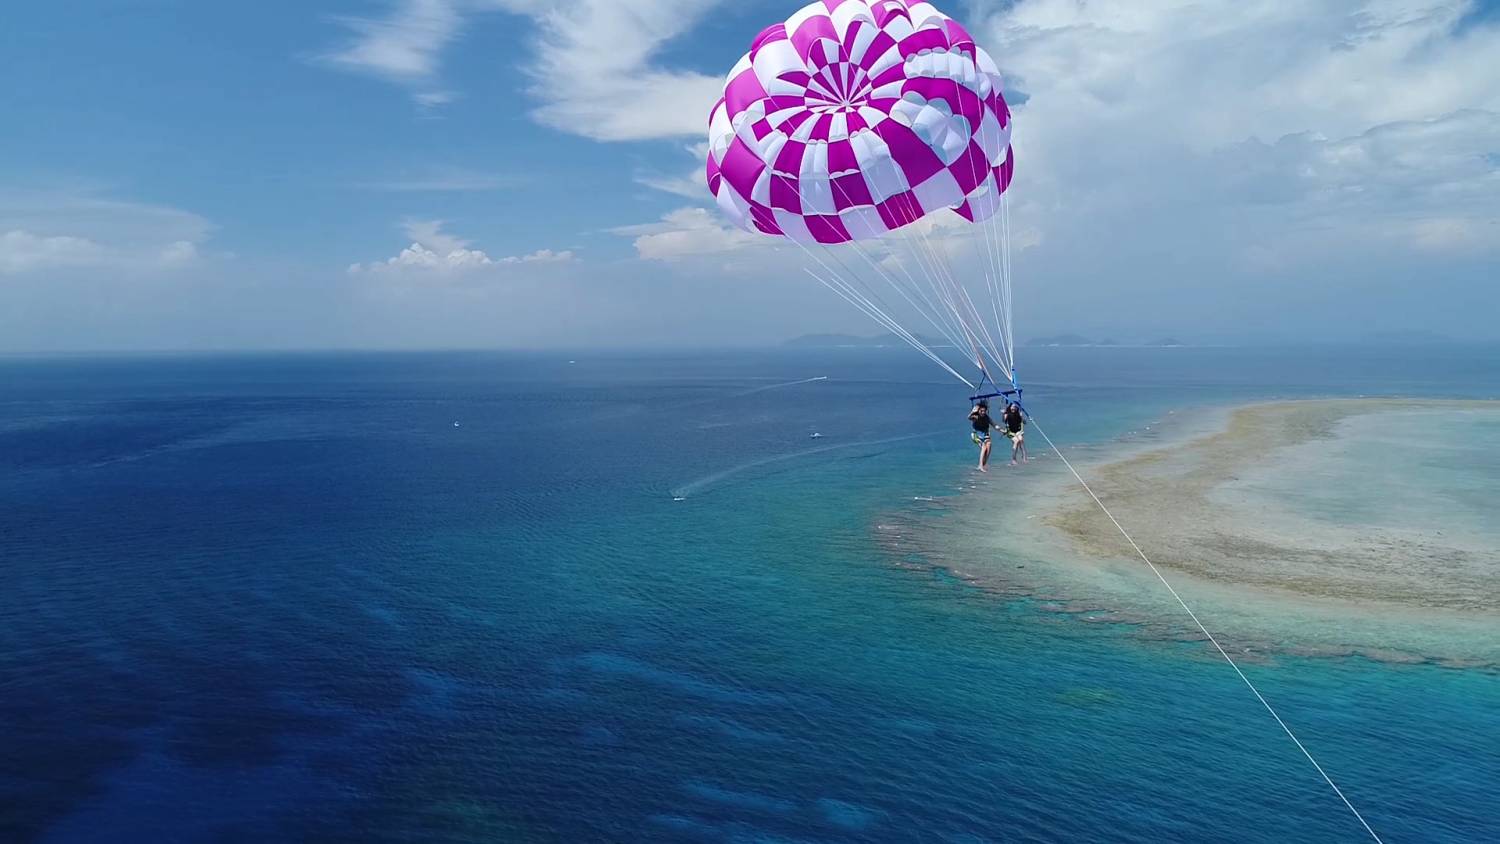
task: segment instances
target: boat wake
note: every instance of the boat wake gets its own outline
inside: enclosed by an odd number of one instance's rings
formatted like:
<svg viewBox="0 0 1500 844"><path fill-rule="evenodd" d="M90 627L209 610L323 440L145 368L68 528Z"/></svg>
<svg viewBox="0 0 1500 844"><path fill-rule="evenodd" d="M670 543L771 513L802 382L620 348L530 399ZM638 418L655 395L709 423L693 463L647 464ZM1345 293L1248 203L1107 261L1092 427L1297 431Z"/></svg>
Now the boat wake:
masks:
<svg viewBox="0 0 1500 844"><path fill-rule="evenodd" d="M719 471L690 482L672 490L673 499L679 501L705 492L720 485L724 481L744 472L771 465L832 452L867 447L871 447L936 436L944 431L931 431L888 438L830 445L762 458Z"/></svg>

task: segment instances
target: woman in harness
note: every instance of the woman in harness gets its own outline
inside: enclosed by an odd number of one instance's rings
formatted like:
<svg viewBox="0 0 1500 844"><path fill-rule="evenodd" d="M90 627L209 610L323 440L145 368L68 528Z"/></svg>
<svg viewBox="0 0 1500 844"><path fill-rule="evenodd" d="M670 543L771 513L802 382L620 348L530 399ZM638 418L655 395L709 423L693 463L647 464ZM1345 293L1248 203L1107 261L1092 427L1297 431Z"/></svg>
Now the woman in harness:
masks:
<svg viewBox="0 0 1500 844"><path fill-rule="evenodd" d="M1002 415L1002 422L1004 426L1006 435L1012 441L1012 457L1009 465L1016 466L1018 461L1024 462L1028 460L1024 443L1024 415L1018 403L1009 401Z"/></svg>
<svg viewBox="0 0 1500 844"><path fill-rule="evenodd" d="M968 417L973 427L974 432L971 436L974 443L980 447L978 470L986 473L991 450L991 430L996 426L989 414L987 400L980 399Z"/></svg>

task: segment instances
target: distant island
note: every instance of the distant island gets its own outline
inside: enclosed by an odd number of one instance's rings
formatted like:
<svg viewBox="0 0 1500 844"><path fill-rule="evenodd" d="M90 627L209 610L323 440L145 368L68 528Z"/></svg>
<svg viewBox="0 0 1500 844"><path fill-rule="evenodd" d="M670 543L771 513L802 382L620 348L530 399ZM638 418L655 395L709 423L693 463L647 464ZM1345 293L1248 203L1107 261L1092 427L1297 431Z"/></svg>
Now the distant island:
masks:
<svg viewBox="0 0 1500 844"><path fill-rule="evenodd" d="M1075 334L1061 334L1031 338L1025 345L1033 347L1116 347L1131 346L1162 347L1180 347L1188 345L1178 340L1170 337L1144 343L1122 343L1113 338L1098 340Z"/></svg>
<svg viewBox="0 0 1500 844"><path fill-rule="evenodd" d="M1031 346L1088 346L1101 345L1089 338L1075 334L1061 334L1033 338L1027 341L1026 345Z"/></svg>
<svg viewBox="0 0 1500 844"><path fill-rule="evenodd" d="M1434 346L1453 345L1458 342L1453 338L1434 331L1418 329L1419 330L1390 331L1368 334L1361 338L1363 342L1376 345L1397 346Z"/></svg>
<svg viewBox="0 0 1500 844"><path fill-rule="evenodd" d="M833 333L804 335L785 341L782 346L798 348L871 348L898 347L906 344L905 340L893 333L867 336ZM1183 347L1187 344L1170 337L1143 343L1122 343L1113 338L1098 340L1076 334L1059 334L1032 338L1023 345L1034 347ZM918 334L917 339L929 348L951 348L952 344L945 340Z"/></svg>

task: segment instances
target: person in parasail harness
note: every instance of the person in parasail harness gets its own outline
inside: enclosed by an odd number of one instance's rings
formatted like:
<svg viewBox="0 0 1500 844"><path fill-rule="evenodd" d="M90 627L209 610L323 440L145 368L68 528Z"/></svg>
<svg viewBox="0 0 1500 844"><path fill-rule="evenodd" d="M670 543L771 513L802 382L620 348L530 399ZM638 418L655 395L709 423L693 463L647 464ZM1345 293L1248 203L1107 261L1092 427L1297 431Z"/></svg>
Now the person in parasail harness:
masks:
<svg viewBox="0 0 1500 844"><path fill-rule="evenodd" d="M1028 461L1024 440L1024 429L1025 421L1023 412L1017 402L1009 402L1002 414L1002 421L1006 435L1012 441L1012 457L1009 465L1017 465L1018 460L1023 463Z"/></svg>
<svg viewBox="0 0 1500 844"><path fill-rule="evenodd" d="M973 427L974 432L971 436L974 443L980 447L978 470L986 473L991 450L991 431L995 426L994 422L988 413L988 402L981 399L972 410L968 417Z"/></svg>

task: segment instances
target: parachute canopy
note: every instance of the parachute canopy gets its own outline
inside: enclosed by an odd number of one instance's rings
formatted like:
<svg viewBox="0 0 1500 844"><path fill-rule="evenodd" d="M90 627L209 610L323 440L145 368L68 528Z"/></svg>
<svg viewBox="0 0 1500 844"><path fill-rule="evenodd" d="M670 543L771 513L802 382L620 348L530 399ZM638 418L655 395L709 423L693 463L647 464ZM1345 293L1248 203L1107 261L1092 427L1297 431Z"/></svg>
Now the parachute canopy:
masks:
<svg viewBox="0 0 1500 844"><path fill-rule="evenodd" d="M928 3L911 0L819 0L763 31L729 74L723 97L711 112L706 180L721 209L743 229L807 243L835 244L877 237L949 208L975 223L995 215L1012 177L1011 123L996 64L961 25Z"/></svg>
<svg viewBox="0 0 1500 844"><path fill-rule="evenodd" d="M924 0L819 0L761 32L728 75L724 92L710 115L707 183L720 208L740 227L766 235L771 246L790 242L805 255L808 274L979 393L987 386L1015 383L1007 192L1012 176L1011 121L997 65L961 25ZM973 247L976 264L955 271L953 245L965 241ZM978 370L969 376L954 367L950 348ZM925 325L902 324L914 316Z"/></svg>

